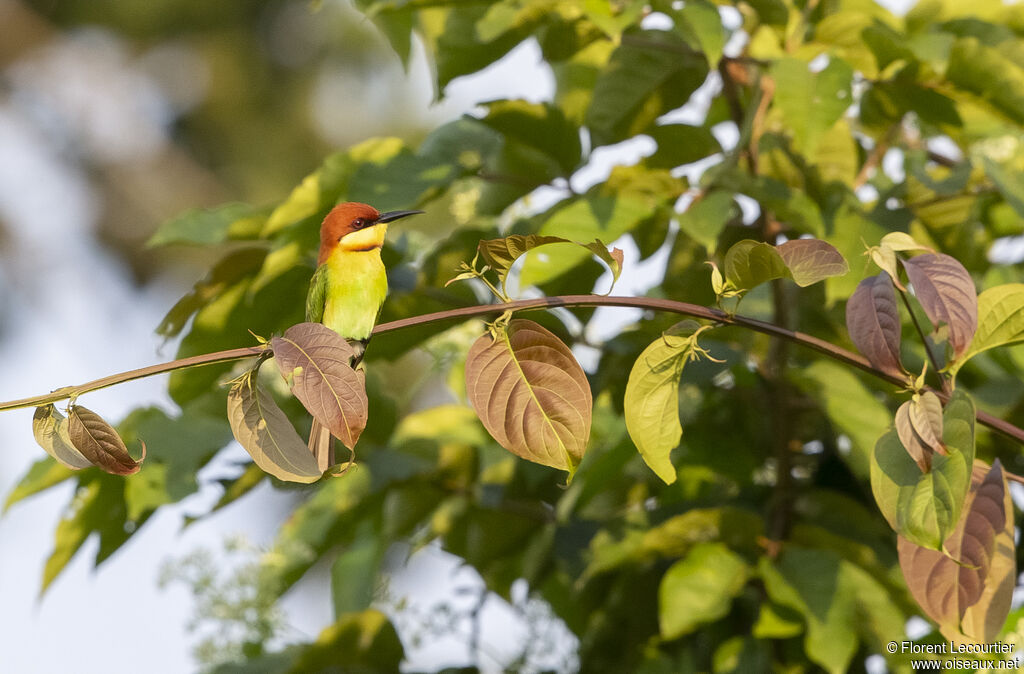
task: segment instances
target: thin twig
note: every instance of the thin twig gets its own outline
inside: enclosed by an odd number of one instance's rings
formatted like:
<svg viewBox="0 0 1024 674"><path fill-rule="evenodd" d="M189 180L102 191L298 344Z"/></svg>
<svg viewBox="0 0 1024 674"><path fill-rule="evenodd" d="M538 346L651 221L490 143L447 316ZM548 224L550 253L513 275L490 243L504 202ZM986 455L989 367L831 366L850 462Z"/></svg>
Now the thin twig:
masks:
<svg viewBox="0 0 1024 674"><path fill-rule="evenodd" d="M870 172L880 164L884 156L890 147L897 134L901 125L901 121L897 121L889 128L882 138L881 137L869 154L854 180L852 187L855 190L863 185L868 181Z"/></svg>
<svg viewBox="0 0 1024 674"><path fill-rule="evenodd" d="M735 326L786 339L837 361L859 369L900 388L906 387L906 379L876 369L863 357L817 337L740 315L731 315L719 310L690 303L658 298L590 295L565 295L521 300L505 303L462 307L401 319L376 326L373 334L378 335L420 325L444 321L456 321L514 311L593 306L629 307L655 311L663 311ZM0 403L0 411L36 406L62 400L94 390L144 377L189 367L259 356L265 352L265 346L254 346L209 353L113 375L80 386L64 387L51 393L18 400ZM976 417L980 423L1024 445L1024 429L979 410ZM945 403L950 396L941 391L934 391Z"/></svg>
<svg viewBox="0 0 1024 674"><path fill-rule="evenodd" d="M0 411L44 405L79 396L85 393L109 387L130 381L181 369L259 356L266 353L267 347L263 345L252 347L245 347L199 355L111 375L76 386L62 387L46 394L0 403Z"/></svg>
<svg viewBox="0 0 1024 674"><path fill-rule="evenodd" d="M933 351L908 299L907 294L904 290L897 288L897 292L899 293L917 331L934 371L940 380L943 392L950 393L948 380L941 376L941 367Z"/></svg>

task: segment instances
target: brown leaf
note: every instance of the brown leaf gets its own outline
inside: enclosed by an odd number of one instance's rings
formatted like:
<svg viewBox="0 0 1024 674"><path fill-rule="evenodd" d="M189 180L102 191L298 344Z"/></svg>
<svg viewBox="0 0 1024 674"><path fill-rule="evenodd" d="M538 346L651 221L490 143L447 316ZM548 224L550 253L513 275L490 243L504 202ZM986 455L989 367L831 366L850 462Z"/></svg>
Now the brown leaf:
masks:
<svg viewBox="0 0 1024 674"><path fill-rule="evenodd" d="M368 407L364 374L353 369L350 364L355 352L345 339L329 328L319 323L301 323L288 329L282 337L275 337L270 342L279 370L290 386L293 393L317 420L350 449L354 447L367 423Z"/></svg>
<svg viewBox="0 0 1024 674"><path fill-rule="evenodd" d="M949 326L949 340L954 352L954 358L962 355L969 347L978 326L978 300L973 280L961 263L949 255L933 253L927 253L903 261L909 280L913 287L917 298L934 327L944 323Z"/></svg>
<svg viewBox="0 0 1024 674"><path fill-rule="evenodd" d="M913 405L913 401L909 400L901 404L897 410L895 417L895 426L900 442L924 474L930 472L931 468L933 449L929 444L924 441L916 431L912 423L910 409Z"/></svg>
<svg viewBox="0 0 1024 674"><path fill-rule="evenodd" d="M938 623L943 634L949 639L979 642L989 642L995 638L1009 611L1012 592L1003 591L1009 574L1011 589L1015 578L1012 506L999 460L990 469L983 461L975 460L971 487L959 525L943 543L945 553L920 547L900 536L898 542L900 564L910 592L926 614Z"/></svg>
<svg viewBox="0 0 1024 674"><path fill-rule="evenodd" d="M113 427L97 414L88 409L78 405L71 405L69 413L68 435L74 447L94 465L111 474L120 475L129 475L138 472L145 457L145 445L143 445L142 457L137 461L131 457L124 443Z"/></svg>
<svg viewBox="0 0 1024 674"><path fill-rule="evenodd" d="M233 385L227 397L228 420L235 438L263 471L285 481L308 483L315 481L322 475L313 456L288 419L271 397L257 383L257 370L252 370Z"/></svg>
<svg viewBox="0 0 1024 674"><path fill-rule="evenodd" d="M904 372L900 358L901 323L892 282L887 272L861 280L846 306L846 322L851 338L858 349L872 365L890 374L901 376Z"/></svg>
<svg viewBox="0 0 1024 674"><path fill-rule="evenodd" d="M69 436L67 420L56 408L53 404L37 407L33 416L33 435L38 444L57 461L66 467L76 470L90 467L94 464L73 446Z"/></svg>
<svg viewBox="0 0 1024 674"><path fill-rule="evenodd" d="M830 244L819 239L794 239L779 245L777 249L795 282L802 287L808 286L830 277L843 275L849 272L849 266L840 252Z"/></svg>
<svg viewBox="0 0 1024 674"><path fill-rule="evenodd" d="M474 409L488 431L499 444L515 454L530 461L574 472L582 457L590 434L592 407L591 391L585 374L567 346L543 327L529 320L513 319L505 329L495 328L494 333L481 336L471 347L466 363L466 384L468 397Z"/></svg>

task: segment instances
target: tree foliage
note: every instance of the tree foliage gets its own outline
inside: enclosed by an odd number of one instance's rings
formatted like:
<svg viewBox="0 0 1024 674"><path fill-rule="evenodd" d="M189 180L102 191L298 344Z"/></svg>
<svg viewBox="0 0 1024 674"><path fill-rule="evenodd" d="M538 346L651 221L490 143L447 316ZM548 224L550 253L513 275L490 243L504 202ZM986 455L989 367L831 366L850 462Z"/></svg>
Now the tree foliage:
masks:
<svg viewBox="0 0 1024 674"><path fill-rule="evenodd" d="M59 525L44 584L55 578L91 533L99 533L98 565L160 508L196 491L195 473L226 441L229 429L280 488L300 489L303 497L263 566L267 591L279 597L323 559L339 568L332 591L338 619L313 642L275 653L247 652L248 666L295 672L326 666L389 667L401 660L402 646L386 619L352 583L373 584L391 543L435 541L477 570L490 590L507 598L519 578L578 636L582 671L758 671L815 667L839 673L878 653L895 669L909 670L908 656L883 650L921 612L935 627L919 641L991 642L1018 628L1007 599L1017 577L1007 476L1021 468L1020 430L999 421L1019 413L1023 292L1017 267L993 262L1005 237L1023 234L1024 5L925 2L899 18L871 1L619 2L512 0L484 3L357 1L405 61L414 35L427 46L439 99L453 79L483 70L526 41L537 45L557 84L551 101L499 100L433 130L418 142L375 137L329 156L287 196L265 207L226 206L170 219L152 238L153 245L195 245L217 251L221 259L159 326L184 358L252 343L251 334L280 335L252 350L258 363L226 361L174 371L168 386L180 412L136 411L117 426L121 437L150 443L140 475L122 479L82 467L83 460L126 474L139 466L99 417L75 404L67 421L48 402L36 412L35 437L63 466L42 459L8 498L9 504L65 480L77 480L79 492ZM399 234L384 250L392 292L380 318L391 325L366 350L366 375L349 367L346 346L300 323L320 222L332 205L347 200L425 210L432 230ZM603 242L630 248L658 269L649 299L712 305L701 325L674 325L679 317L652 312L599 345L599 361L584 369L577 361L600 323L591 305L515 318L503 303L488 326L452 326L456 313L407 325L411 317L536 291L549 296L605 290L595 253L618 279L626 257ZM355 468L321 481L294 426L308 428L308 411L357 452ZM424 408L409 402L422 353L445 376L447 404ZM585 177L605 148L641 138L654 150L633 165L615 165L596 181ZM249 469L225 484L224 508L265 477ZM271 354L287 385L260 369Z"/></svg>

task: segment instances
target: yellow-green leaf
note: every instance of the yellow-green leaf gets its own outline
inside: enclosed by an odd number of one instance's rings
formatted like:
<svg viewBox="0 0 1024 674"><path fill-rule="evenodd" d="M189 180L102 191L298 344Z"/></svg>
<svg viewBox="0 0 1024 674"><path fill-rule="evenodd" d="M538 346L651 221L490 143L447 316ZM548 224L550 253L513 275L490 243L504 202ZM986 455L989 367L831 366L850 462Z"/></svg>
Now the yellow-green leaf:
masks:
<svg viewBox="0 0 1024 674"><path fill-rule="evenodd" d="M676 471L670 459L670 452L678 446L682 435L682 428L679 418L679 385L684 366L694 355L695 336L687 337L665 335L658 338L641 353L634 364L628 379L624 399L624 408L627 431L647 465L668 485L676 481Z"/></svg>
<svg viewBox="0 0 1024 674"><path fill-rule="evenodd" d="M68 434L68 428L67 419L58 411L54 404L37 407L33 417L33 434L38 444L49 454L61 464L69 468L77 470L92 466L94 464L74 447Z"/></svg>
<svg viewBox="0 0 1024 674"><path fill-rule="evenodd" d="M659 620L661 636L665 639L674 639L693 631L702 624L712 622L725 616L729 611L732 600L744 587L749 576L749 568L744 559L720 542L709 542L695 545L685 557L671 566L662 578L659 588Z"/></svg>
<svg viewBox="0 0 1024 674"><path fill-rule="evenodd" d="M973 463L975 450L974 439L975 407L969 396L957 389L947 403L943 416L943 441L949 455L934 454L930 471L924 474L901 443L896 430L891 429L880 438L872 455L871 470L871 483L876 502L891 527L898 533L919 546L937 550L957 525L970 484L970 467Z"/></svg>
<svg viewBox="0 0 1024 674"><path fill-rule="evenodd" d="M949 370L954 376L967 360L981 352L996 347L1024 341L1024 284L1013 283L1001 285L986 290L978 296L978 327L969 348L949 366Z"/></svg>

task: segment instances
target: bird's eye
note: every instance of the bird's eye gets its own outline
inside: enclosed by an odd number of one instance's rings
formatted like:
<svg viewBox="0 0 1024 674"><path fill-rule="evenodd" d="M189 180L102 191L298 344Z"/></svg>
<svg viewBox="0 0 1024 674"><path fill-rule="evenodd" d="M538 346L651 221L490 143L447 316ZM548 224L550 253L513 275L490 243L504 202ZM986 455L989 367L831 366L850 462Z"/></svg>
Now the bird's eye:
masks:
<svg viewBox="0 0 1024 674"><path fill-rule="evenodd" d="M358 230L364 228L366 224L365 220L361 218L356 218L352 223L352 230Z"/></svg>

